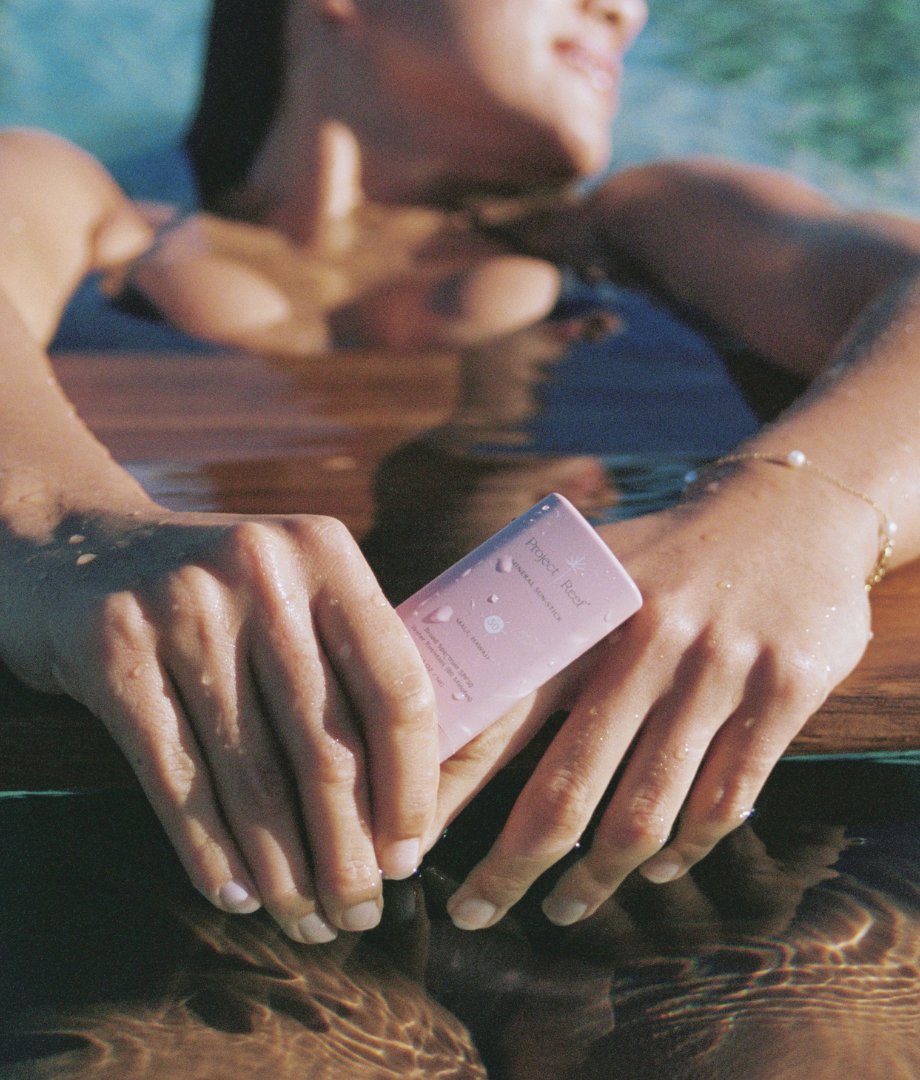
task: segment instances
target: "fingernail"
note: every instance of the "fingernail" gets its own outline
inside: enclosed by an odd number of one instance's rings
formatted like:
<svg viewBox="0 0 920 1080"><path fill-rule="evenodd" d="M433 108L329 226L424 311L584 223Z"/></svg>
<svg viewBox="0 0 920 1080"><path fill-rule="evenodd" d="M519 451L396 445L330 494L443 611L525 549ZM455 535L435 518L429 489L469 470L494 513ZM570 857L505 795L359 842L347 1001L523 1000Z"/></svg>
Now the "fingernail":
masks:
<svg viewBox="0 0 920 1080"><path fill-rule="evenodd" d="M367 901L346 910L341 918L345 929L351 931L362 931L371 929L380 922L380 913L378 905L372 901Z"/></svg>
<svg viewBox="0 0 920 1080"><path fill-rule="evenodd" d="M253 897L245 888L233 881L229 881L220 888L218 895L222 906L233 913L251 913L255 911L261 906L259 901Z"/></svg>
<svg viewBox="0 0 920 1080"><path fill-rule="evenodd" d="M466 930L476 930L485 926L494 916L497 910L496 906L489 902L479 899L471 898L462 901L450 910L450 915L453 922L458 928Z"/></svg>
<svg viewBox="0 0 920 1080"><path fill-rule="evenodd" d="M672 880L680 873L683 868L681 863L671 858L665 858L653 860L639 869L640 874L652 883L662 884Z"/></svg>
<svg viewBox="0 0 920 1080"><path fill-rule="evenodd" d="M395 880L400 880L408 877L417 870L420 860L420 841L416 839L395 842L387 850L384 861L385 865L384 871L387 878Z"/></svg>
<svg viewBox="0 0 920 1080"><path fill-rule="evenodd" d="M301 918L297 925L302 936L307 943L324 943L333 940L337 937L337 931L326 923L318 914L314 912Z"/></svg>
<svg viewBox="0 0 920 1080"><path fill-rule="evenodd" d="M565 926L575 923L584 915L588 907L587 903L569 897L550 897L543 903L543 911L547 918L556 925Z"/></svg>

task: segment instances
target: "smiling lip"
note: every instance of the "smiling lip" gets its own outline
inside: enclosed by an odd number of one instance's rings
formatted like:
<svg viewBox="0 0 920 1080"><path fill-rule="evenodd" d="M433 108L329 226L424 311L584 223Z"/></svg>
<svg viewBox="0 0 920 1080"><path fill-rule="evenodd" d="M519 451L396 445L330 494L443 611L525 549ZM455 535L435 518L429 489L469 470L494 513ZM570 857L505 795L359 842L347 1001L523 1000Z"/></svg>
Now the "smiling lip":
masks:
<svg viewBox="0 0 920 1080"><path fill-rule="evenodd" d="M586 76L594 89L607 95L611 95L616 91L619 81L621 67L619 57L608 53L597 52L574 40L560 40L555 43L554 50L566 65Z"/></svg>

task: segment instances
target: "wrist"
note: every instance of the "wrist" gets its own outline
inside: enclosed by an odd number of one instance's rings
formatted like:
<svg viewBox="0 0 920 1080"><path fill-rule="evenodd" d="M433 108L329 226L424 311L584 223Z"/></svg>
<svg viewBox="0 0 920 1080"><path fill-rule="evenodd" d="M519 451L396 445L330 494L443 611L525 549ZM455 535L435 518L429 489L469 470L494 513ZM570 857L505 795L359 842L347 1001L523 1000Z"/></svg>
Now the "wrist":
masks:
<svg viewBox="0 0 920 1080"><path fill-rule="evenodd" d="M897 524L888 512L869 495L835 473L828 471L799 449L782 452L754 449L729 454L708 466L688 486L688 490L703 484L707 491L717 490L723 477L742 469L746 474L756 474L757 470L782 470L793 483L814 481L825 487L824 499L816 491L806 495L803 488L802 498L807 498L806 508L812 513L818 512L817 499L826 505L830 524L836 519L843 525L851 543L858 543L858 538L863 532L856 519L868 518L867 510L871 510L875 528L865 529L865 535L872 538L863 561L866 569L864 580L867 592L884 577L894 548ZM841 497L834 502L827 501L834 488ZM768 482L766 474L757 481ZM852 506L844 505L848 498ZM859 514L859 503L864 507Z"/></svg>

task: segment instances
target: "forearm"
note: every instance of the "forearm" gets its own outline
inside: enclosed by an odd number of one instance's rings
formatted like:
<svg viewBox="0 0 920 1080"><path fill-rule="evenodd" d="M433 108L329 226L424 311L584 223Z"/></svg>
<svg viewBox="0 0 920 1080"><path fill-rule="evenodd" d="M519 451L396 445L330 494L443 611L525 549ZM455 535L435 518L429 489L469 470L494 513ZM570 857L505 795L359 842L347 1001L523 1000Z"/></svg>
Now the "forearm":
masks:
<svg viewBox="0 0 920 1080"><path fill-rule="evenodd" d="M581 231L580 261L595 264L614 276L629 268L654 289L723 328L760 355L798 374L812 377L825 367L851 329L884 292L920 266L920 223L845 213L816 191L785 174L710 161L654 165L631 170L615 176L576 212ZM569 227L568 236L579 235L579 229Z"/></svg>
<svg viewBox="0 0 920 1080"><path fill-rule="evenodd" d="M897 525L896 541L889 565L893 567L920 555L920 273L893 286L856 326L833 361L796 405L742 449L784 457L792 450L803 451L811 461L878 504ZM879 516L854 496L840 490L839 512L852 520L857 528L863 519L871 534ZM827 484L816 475L784 478L789 483Z"/></svg>
<svg viewBox="0 0 920 1080"><path fill-rule="evenodd" d="M45 352L28 332L16 308L0 292L0 528L4 533L35 539L47 537L64 517L74 514L128 513L153 509L151 502L131 476L118 466L80 420L58 384Z"/></svg>

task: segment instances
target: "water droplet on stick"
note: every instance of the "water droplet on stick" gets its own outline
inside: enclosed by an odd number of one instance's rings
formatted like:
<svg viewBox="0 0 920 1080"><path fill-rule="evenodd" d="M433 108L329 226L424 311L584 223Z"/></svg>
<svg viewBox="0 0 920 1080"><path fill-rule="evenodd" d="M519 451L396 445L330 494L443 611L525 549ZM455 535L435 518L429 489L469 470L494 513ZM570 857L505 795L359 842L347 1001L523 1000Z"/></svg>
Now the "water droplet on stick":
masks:
<svg viewBox="0 0 920 1080"><path fill-rule="evenodd" d="M447 605L442 605L425 617L424 621L427 623L446 623L450 621L453 615L453 609Z"/></svg>

